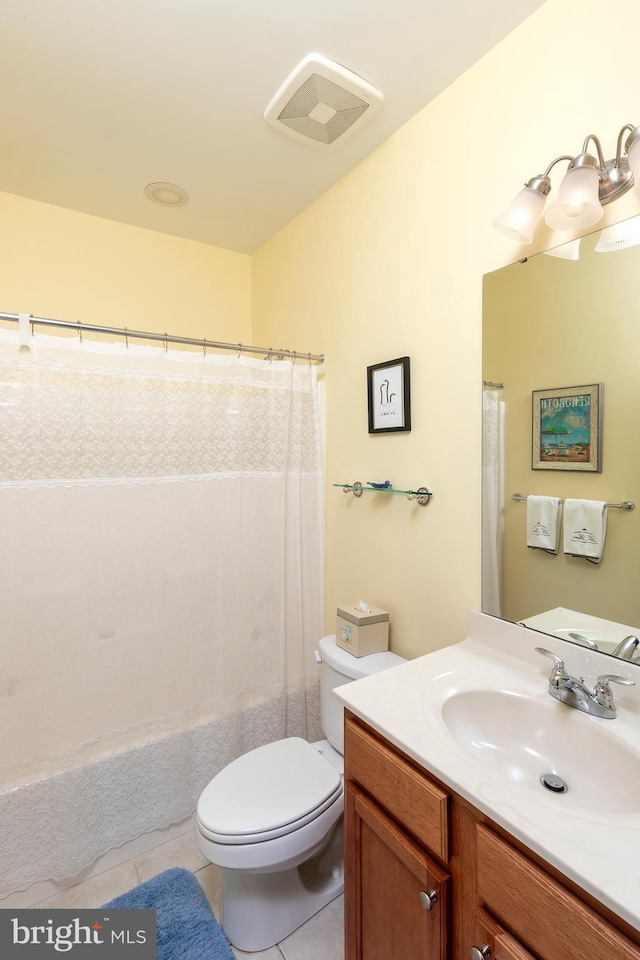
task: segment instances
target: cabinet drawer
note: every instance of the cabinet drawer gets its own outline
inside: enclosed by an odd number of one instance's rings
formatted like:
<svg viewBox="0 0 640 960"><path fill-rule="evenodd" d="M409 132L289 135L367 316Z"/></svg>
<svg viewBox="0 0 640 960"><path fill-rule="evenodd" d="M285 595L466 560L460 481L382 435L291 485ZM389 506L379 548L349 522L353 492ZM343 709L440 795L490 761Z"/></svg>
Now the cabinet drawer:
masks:
<svg viewBox="0 0 640 960"><path fill-rule="evenodd" d="M477 866L478 892L480 899L497 918L505 924L523 945L548 960L576 960L587 956L602 960L640 960L640 949L609 923L595 914L579 899L514 848L483 825L477 825Z"/></svg>
<svg viewBox="0 0 640 960"><path fill-rule="evenodd" d="M493 918L482 909L478 909L476 913L476 947L488 946L492 960L535 960L535 958L505 930L499 926Z"/></svg>
<svg viewBox="0 0 640 960"><path fill-rule="evenodd" d="M347 719L345 725L345 777L356 782L371 795L421 842L443 861L447 863L449 856L448 795L359 726Z"/></svg>

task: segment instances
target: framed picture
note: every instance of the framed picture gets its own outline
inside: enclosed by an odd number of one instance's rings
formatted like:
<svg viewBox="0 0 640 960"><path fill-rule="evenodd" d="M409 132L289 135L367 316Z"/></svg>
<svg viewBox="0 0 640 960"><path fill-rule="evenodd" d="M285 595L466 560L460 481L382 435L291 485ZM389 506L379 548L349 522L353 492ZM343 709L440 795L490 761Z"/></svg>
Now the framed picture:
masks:
<svg viewBox="0 0 640 960"><path fill-rule="evenodd" d="M533 391L532 432L532 469L597 472L602 472L602 409L603 387L602 383L589 385Z"/></svg>
<svg viewBox="0 0 640 960"><path fill-rule="evenodd" d="M369 433L383 433L405 431L411 430L410 398L410 357L404 357L367 367L368 403L368 425Z"/></svg>

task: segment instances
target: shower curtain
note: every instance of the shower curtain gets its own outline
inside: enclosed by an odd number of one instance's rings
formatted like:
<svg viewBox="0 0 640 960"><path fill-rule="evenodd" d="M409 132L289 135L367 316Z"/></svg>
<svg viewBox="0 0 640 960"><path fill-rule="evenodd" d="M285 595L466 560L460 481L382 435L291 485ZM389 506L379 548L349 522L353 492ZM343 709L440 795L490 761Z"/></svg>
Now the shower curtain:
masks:
<svg viewBox="0 0 640 960"><path fill-rule="evenodd" d="M0 795L0 895L38 880L71 877L111 847L189 816L204 785L224 764L253 746L292 734L312 738L319 734L319 677L314 651L322 632L324 583L322 450L316 369L312 365L35 336L28 351L18 348L17 335L0 333Z"/></svg>
<svg viewBox="0 0 640 960"><path fill-rule="evenodd" d="M504 502L504 402L500 401L500 390L483 388L483 471L482 494L482 611L497 616L501 616L502 572L502 549Z"/></svg>

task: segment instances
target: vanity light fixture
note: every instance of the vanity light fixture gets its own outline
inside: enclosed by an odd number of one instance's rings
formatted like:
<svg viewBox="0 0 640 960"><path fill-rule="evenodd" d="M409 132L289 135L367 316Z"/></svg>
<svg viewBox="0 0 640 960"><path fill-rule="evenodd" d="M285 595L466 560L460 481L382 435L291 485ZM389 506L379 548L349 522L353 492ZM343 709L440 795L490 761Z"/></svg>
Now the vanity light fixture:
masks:
<svg viewBox="0 0 640 960"><path fill-rule="evenodd" d="M640 216L636 216L627 220L612 225L602 230L598 241L595 247L595 252L608 252L615 251L638 245L640 245Z"/></svg>
<svg viewBox="0 0 640 960"><path fill-rule="evenodd" d="M579 260L580 237L545 251L543 252L547 255L569 260Z"/></svg>
<svg viewBox="0 0 640 960"><path fill-rule="evenodd" d="M526 245L531 243L535 229L542 215L551 187L550 173L555 164L568 160L568 169L558 191L557 197L546 213L545 221L552 229L571 231L584 229L597 223L603 215L603 206L623 195L635 184L635 192L640 197L640 126L626 124L618 134L615 159L605 161L600 141L594 133L585 138L581 153L576 156L564 155L553 160L543 173L529 180L502 215L492 222L495 228ZM587 152L590 140L594 144L597 157Z"/></svg>

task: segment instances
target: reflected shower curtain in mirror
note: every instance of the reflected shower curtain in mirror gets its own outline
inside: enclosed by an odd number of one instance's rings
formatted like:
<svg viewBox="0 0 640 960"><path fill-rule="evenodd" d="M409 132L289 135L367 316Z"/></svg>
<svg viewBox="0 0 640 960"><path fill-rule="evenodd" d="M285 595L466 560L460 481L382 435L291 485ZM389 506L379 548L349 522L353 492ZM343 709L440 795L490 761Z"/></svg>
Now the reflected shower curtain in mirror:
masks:
<svg viewBox="0 0 640 960"><path fill-rule="evenodd" d="M314 656L323 625L324 558L322 451L316 367L306 364L72 341L36 335L30 352L20 351L12 332L0 334L0 717L0 896L40 880L72 877L109 849L147 832L189 818L203 787L229 760L260 744L289 735L319 737L319 669Z"/></svg>
<svg viewBox="0 0 640 960"><path fill-rule="evenodd" d="M483 467L482 490L482 611L497 616L501 615L502 562L502 550L504 499L504 402L500 401L500 390L483 388Z"/></svg>

